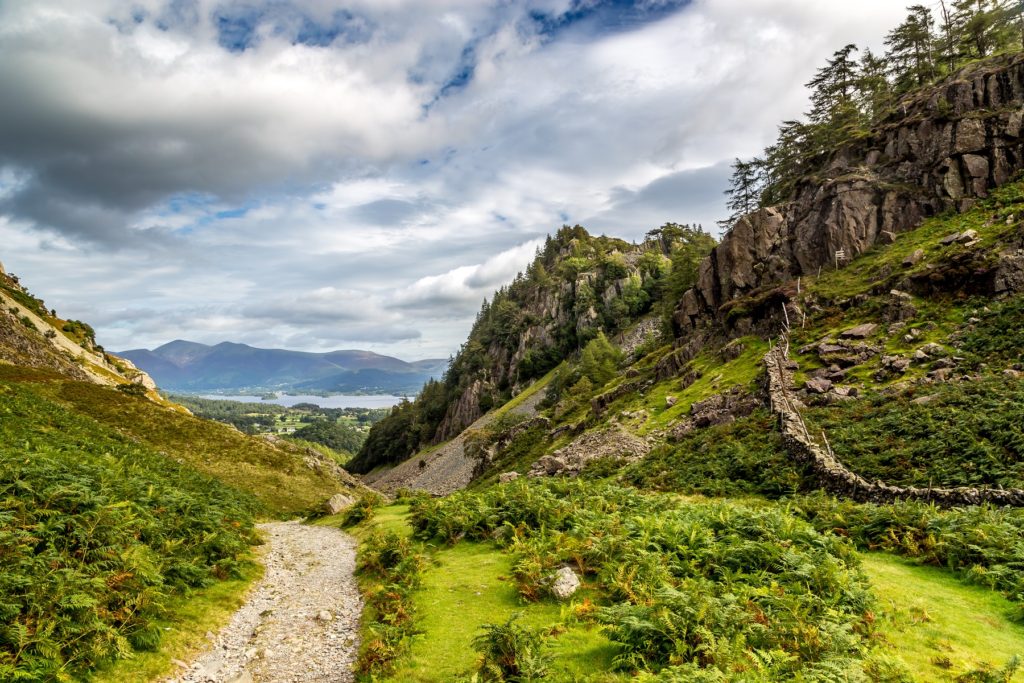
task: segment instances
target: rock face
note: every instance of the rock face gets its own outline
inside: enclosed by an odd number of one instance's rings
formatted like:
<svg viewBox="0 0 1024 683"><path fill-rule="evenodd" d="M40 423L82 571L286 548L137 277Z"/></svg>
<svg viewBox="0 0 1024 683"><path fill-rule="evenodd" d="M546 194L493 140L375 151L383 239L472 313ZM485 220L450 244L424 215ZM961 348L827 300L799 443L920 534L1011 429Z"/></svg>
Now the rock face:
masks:
<svg viewBox="0 0 1024 683"><path fill-rule="evenodd" d="M799 183L792 201L784 205L760 209L741 218L700 266L697 284L683 296L673 317L677 336L687 336L693 329L723 323L719 310L730 301L833 265L838 249L851 257L918 225L922 219L950 209L965 210L994 187L1007 181L1024 167L1024 55L1014 55L989 60L967 67L934 88L908 97L869 136L835 152L817 178ZM1017 275L1003 275L1003 282Z"/></svg>
<svg viewBox="0 0 1024 683"><path fill-rule="evenodd" d="M430 440L435 443L453 438L484 414L492 401L508 389L515 393L525 368L536 367L539 359L546 359L550 368L552 357L562 358L571 350L565 346L566 330L592 334L603 327L632 285L640 286L643 281L642 263L655 259L666 260L669 247L653 240L637 245L602 237L581 237L587 233L579 228L579 235L562 243L556 262L589 261L588 270L571 274L553 272L543 286L523 288L508 311L509 318L515 318L517 322L508 334L492 334L486 340L472 339L483 353L482 360L459 385L458 397L447 406L444 417ZM657 316L649 316L619 335L616 340L627 354L633 352L658 330L660 323ZM579 259L581 248L595 250L587 259ZM601 264L615 262L615 267Z"/></svg>
<svg viewBox="0 0 1024 683"><path fill-rule="evenodd" d="M111 355L95 344L91 338L80 340L71 337L64 332L65 323L23 287L17 277L0 271L0 361L30 367L54 371L72 379L108 386L132 384L141 386L151 400L162 401L153 390L157 387L148 374L141 371L128 360ZM36 305L26 304L34 299Z"/></svg>
<svg viewBox="0 0 1024 683"><path fill-rule="evenodd" d="M678 439L694 430L718 425L731 423L740 418L748 415L761 405L760 401L743 390L738 386L729 391L711 396L704 400L691 404L689 416L681 421L672 428L668 435L670 439Z"/></svg>

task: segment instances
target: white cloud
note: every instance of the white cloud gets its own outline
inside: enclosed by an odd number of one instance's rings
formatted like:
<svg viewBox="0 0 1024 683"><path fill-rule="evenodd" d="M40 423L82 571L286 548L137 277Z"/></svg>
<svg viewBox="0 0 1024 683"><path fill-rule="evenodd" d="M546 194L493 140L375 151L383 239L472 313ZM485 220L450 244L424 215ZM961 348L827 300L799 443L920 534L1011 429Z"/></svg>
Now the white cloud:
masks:
<svg viewBox="0 0 1024 683"><path fill-rule="evenodd" d="M322 348L356 342L400 355L445 356L461 343L480 301L527 264L539 237L568 221L633 240L665 221L712 223L723 214L721 192L730 159L755 154L773 138L777 123L806 109L805 83L834 49L850 41L875 46L905 11L890 0L838 3L813 0L699 0L660 19L622 31L583 21L556 35L537 33L528 12L562 13L570 1L358 0L347 4L360 36L321 47L292 43L299 16L327 25L336 18L337 3L318 0L271 4L249 49L233 52L219 45L214 14L259 6L212 0L179 3L177 11L161 0L44 0L0 6L0 245L0 260L65 313L97 322L101 340L112 348L152 346L176 337Z"/></svg>

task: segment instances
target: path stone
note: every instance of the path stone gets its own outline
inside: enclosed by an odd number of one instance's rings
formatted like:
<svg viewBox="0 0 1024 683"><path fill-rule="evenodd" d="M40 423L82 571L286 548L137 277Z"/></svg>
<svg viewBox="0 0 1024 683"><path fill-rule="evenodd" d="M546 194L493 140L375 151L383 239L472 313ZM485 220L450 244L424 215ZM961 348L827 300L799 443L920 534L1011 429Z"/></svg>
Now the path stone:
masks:
<svg viewBox="0 0 1024 683"><path fill-rule="evenodd" d="M201 655L177 678L168 679L166 683L351 683L354 679L352 668L358 645L358 630L362 601L354 577L356 543L352 538L337 528L309 526L294 522L277 522L259 525L268 537L269 549L265 557L266 571L262 580L225 628L213 638L211 649Z"/></svg>

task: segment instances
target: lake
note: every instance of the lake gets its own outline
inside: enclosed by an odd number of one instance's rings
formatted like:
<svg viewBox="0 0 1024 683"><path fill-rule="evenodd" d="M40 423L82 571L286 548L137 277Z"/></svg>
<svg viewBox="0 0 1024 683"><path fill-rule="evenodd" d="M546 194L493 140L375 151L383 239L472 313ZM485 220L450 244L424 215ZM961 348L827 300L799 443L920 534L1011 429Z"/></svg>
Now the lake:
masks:
<svg viewBox="0 0 1024 683"><path fill-rule="evenodd" d="M257 395L237 395L203 394L202 398L218 400L228 400L240 402L263 403L269 403L289 407L299 403L312 403L324 408L385 408L394 406L402 400L401 396L385 395L346 395L342 394L327 396L305 395L286 395L280 394L274 399L263 400Z"/></svg>

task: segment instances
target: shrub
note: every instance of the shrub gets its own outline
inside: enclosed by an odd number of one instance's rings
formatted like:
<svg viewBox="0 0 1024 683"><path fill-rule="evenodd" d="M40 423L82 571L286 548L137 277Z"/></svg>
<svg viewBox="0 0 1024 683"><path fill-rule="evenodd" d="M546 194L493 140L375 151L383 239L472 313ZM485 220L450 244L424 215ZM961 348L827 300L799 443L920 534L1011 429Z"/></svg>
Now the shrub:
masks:
<svg viewBox="0 0 1024 683"><path fill-rule="evenodd" d="M696 660L701 669L733 670L761 659L771 680L788 680L821 667L841 668L859 658L871 626L871 597L850 542L821 533L784 510L718 502L686 504L666 495L652 495L604 482L581 480L516 481L477 493L460 492L443 499L422 501L413 508L412 523L422 539L493 539L513 555L513 572L520 594L530 600L543 599L547 575L558 565L573 565L611 604L596 611L610 638L622 648L617 664L628 670L652 670Z"/></svg>
<svg viewBox="0 0 1024 683"><path fill-rule="evenodd" d="M361 545L357 558L357 573L364 578L363 589L365 604L364 618L368 623L355 667L360 675L374 676L390 671L396 659L405 653L414 634L414 609L410 594L418 587L425 558L415 550L411 542L392 532L373 530Z"/></svg>
<svg viewBox="0 0 1024 683"><path fill-rule="evenodd" d="M137 397L145 397L147 392L146 388L140 384L130 383L116 385L117 390L127 395Z"/></svg>
<svg viewBox="0 0 1024 683"><path fill-rule="evenodd" d="M902 502L886 505L863 504L840 500L822 493L793 499L793 510L821 532L846 537L862 549L883 550L918 559L923 563L947 568L966 581L1000 591L1019 605L1016 618L1024 622L1024 510L984 506L945 510L921 502Z"/></svg>
<svg viewBox="0 0 1024 683"><path fill-rule="evenodd" d="M541 631L524 627L516 623L521 614L514 614L503 624L484 624L481 628L483 632L473 639L473 647L480 655L477 672L478 680L487 682L504 683L526 683L545 679L551 657L542 654L543 638Z"/></svg>
<svg viewBox="0 0 1024 683"><path fill-rule="evenodd" d="M380 499L374 495L362 495L353 504L344 511L340 524L341 528L346 528L354 526L360 523L372 520L376 513L376 508L380 503Z"/></svg>

